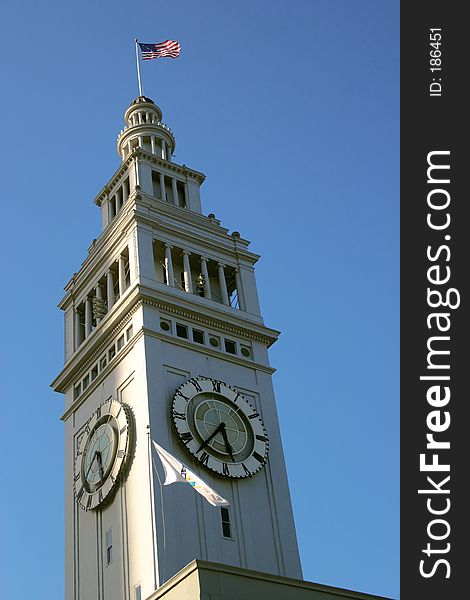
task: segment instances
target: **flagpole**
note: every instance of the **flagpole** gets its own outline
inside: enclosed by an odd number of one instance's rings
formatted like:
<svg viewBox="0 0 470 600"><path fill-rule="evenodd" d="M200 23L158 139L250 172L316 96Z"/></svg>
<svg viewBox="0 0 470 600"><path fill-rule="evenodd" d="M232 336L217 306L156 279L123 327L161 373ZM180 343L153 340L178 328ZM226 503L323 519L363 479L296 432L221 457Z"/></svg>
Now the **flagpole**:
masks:
<svg viewBox="0 0 470 600"><path fill-rule="evenodd" d="M139 39L135 38L136 62L138 78L139 92L139 96L143 96L142 87L139 58L138 51L138 40Z"/></svg>

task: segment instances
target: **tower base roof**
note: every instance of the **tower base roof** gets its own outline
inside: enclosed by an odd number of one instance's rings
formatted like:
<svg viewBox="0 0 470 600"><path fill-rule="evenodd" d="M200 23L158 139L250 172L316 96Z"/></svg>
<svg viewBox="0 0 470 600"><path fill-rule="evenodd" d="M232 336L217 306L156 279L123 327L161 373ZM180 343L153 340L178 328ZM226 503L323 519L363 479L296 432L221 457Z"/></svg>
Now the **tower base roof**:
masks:
<svg viewBox="0 0 470 600"><path fill-rule="evenodd" d="M301 580L264 573L252 570L199 560L193 560L152 594L147 600L215 600L387 600L383 597L359 592L351 591Z"/></svg>

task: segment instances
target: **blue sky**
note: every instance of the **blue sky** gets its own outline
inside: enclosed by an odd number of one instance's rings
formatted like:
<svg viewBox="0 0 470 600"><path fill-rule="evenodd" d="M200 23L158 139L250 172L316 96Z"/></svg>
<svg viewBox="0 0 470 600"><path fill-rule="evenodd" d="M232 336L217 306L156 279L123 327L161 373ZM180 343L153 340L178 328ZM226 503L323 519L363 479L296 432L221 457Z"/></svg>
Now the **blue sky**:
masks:
<svg viewBox="0 0 470 600"><path fill-rule="evenodd" d="M92 200L120 163L114 145L124 110L137 93L133 38L152 43L169 38L182 42L181 59L149 61L142 66L144 93L157 101L177 139L176 160L208 175L202 190L203 212L214 212L224 225L252 241L251 249L262 255L256 272L265 324L283 331L271 354L280 420L305 579L398 598L399 481L398 477L399 187L399 9L397 0L298 0L292 3L270 0L228 2L179 0L129 3L118 0L34 3L4 6L0 34L2 73L1 115L2 193L2 297L3 430L0 439L3 493L0 498L2 594L14 600L30 589L38 600L63 597L63 465L62 398L48 388L62 364L63 318L56 306L68 277L78 270L91 240L100 234L100 214Z"/></svg>

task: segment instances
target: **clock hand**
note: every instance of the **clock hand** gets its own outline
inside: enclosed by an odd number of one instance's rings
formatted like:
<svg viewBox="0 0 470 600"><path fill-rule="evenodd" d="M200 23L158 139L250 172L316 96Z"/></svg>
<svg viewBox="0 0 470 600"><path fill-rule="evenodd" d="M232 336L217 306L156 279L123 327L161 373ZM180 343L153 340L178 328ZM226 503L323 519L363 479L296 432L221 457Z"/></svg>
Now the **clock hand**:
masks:
<svg viewBox="0 0 470 600"><path fill-rule="evenodd" d="M101 479L102 481L104 478L104 472L102 462L101 452L97 451L96 452Z"/></svg>
<svg viewBox="0 0 470 600"><path fill-rule="evenodd" d="M87 472L85 476L86 480L88 477L88 475L91 469L95 459L98 453L96 450L91 461L90 462Z"/></svg>
<svg viewBox="0 0 470 600"><path fill-rule="evenodd" d="M229 442L224 423L221 424L223 425L222 432L222 436L223 436L226 448L232 460L232 462L236 462L234 460L233 451L232 447Z"/></svg>
<svg viewBox="0 0 470 600"><path fill-rule="evenodd" d="M203 449L215 436L221 430L225 427L225 423L220 423L220 424L214 431L200 446L196 451L196 453Z"/></svg>

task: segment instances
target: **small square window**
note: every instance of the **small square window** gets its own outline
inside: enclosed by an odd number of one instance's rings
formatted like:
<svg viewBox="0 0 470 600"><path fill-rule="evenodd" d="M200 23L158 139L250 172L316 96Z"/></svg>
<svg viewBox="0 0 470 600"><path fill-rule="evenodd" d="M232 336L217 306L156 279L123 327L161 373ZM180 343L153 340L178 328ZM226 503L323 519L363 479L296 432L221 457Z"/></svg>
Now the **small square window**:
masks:
<svg viewBox="0 0 470 600"><path fill-rule="evenodd" d="M200 344L204 344L204 332L202 331L193 329L192 333L193 335L193 341Z"/></svg>
<svg viewBox="0 0 470 600"><path fill-rule="evenodd" d="M104 357L100 360L100 371L104 369L106 367L107 363L107 359L108 358Z"/></svg>
<svg viewBox="0 0 470 600"><path fill-rule="evenodd" d="M188 330L187 326L177 323L176 326L176 332L177 336L183 338L188 339Z"/></svg>
<svg viewBox="0 0 470 600"><path fill-rule="evenodd" d="M92 368L91 373L91 380L93 381L98 375L98 366L97 364Z"/></svg>
<svg viewBox="0 0 470 600"><path fill-rule="evenodd" d="M131 339L133 336L133 326L131 325L126 331L126 337L127 341Z"/></svg>
<svg viewBox="0 0 470 600"><path fill-rule="evenodd" d="M117 351L119 351L123 348L124 344L124 335L122 335L117 341Z"/></svg>
<svg viewBox="0 0 470 600"><path fill-rule="evenodd" d="M237 352L236 347L236 343L235 342L231 340L225 339L225 348L226 352L233 354L236 354Z"/></svg>
<svg viewBox="0 0 470 600"><path fill-rule="evenodd" d="M79 382L74 388L74 399L77 399L79 396L81 392L81 385Z"/></svg>
<svg viewBox="0 0 470 600"><path fill-rule="evenodd" d="M114 357L116 354L115 346L113 345L108 351L108 356L110 362Z"/></svg>
<svg viewBox="0 0 470 600"><path fill-rule="evenodd" d="M84 390L89 386L90 378L88 373L83 379L82 383L83 387L83 391Z"/></svg>

